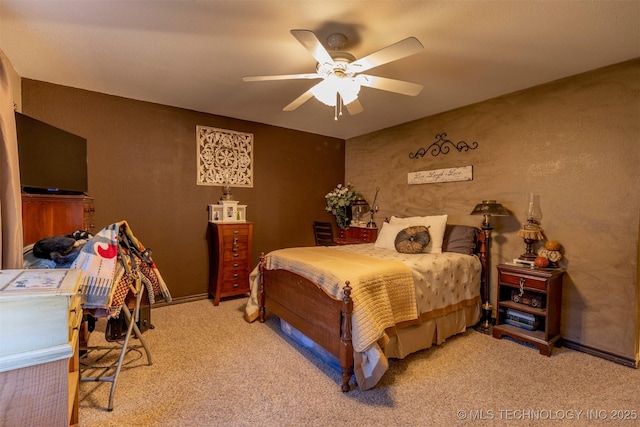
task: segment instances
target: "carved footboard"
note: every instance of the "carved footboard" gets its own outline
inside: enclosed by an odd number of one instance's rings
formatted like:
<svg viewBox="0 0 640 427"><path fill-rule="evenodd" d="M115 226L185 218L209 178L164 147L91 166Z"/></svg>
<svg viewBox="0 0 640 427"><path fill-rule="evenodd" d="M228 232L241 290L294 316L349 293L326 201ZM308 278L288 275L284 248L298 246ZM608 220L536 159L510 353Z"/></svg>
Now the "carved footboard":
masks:
<svg viewBox="0 0 640 427"><path fill-rule="evenodd" d="M265 267L265 259L264 254L260 257L259 272L259 320L264 322L267 311L277 316L288 323L321 346L338 359L341 367L342 391L346 392L350 390L349 381L353 372L354 362L351 329L351 318L353 310L353 303L351 297L351 288L347 280L343 289L343 299L337 299L328 294L317 284L291 271L279 269L269 271Z"/></svg>

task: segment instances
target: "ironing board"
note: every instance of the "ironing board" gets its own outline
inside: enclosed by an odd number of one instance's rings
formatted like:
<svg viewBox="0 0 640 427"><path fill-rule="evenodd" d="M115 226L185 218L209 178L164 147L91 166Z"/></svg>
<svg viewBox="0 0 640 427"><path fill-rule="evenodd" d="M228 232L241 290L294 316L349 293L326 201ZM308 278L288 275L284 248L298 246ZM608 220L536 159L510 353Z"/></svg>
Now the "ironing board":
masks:
<svg viewBox="0 0 640 427"><path fill-rule="evenodd" d="M81 287L82 306L84 312L95 317L118 318L122 313L127 329L123 339L115 342L111 345L81 346L80 351L84 353L80 369L82 382L107 382L111 384L107 409L113 411L115 389L122 367L126 364L125 357L133 351L145 353L148 366L152 364L151 354L137 323L140 317L140 308L143 296L147 295L150 304L154 303L159 296L169 303L172 297L151 257L151 251L143 246L133 234L126 221L121 221L106 227L86 242L72 266L84 270L84 281ZM136 299L133 308L128 307L126 297L130 294ZM119 352L118 358L114 362L110 356L115 352ZM139 344L133 343L132 338L138 338Z"/></svg>

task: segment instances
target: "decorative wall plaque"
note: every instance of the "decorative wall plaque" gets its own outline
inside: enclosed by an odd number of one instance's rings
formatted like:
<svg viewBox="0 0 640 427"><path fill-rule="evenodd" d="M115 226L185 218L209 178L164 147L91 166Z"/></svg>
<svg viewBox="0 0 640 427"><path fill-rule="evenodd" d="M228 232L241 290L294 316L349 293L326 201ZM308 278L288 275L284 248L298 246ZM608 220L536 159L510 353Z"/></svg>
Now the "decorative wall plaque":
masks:
<svg viewBox="0 0 640 427"><path fill-rule="evenodd" d="M470 181L473 179L472 174L472 166L464 166L466 167L449 168L425 171L413 172L408 173L408 184L415 184L438 183L447 182L466 181Z"/></svg>
<svg viewBox="0 0 640 427"><path fill-rule="evenodd" d="M253 134L197 125L196 129L197 155L197 185L244 187L253 187Z"/></svg>

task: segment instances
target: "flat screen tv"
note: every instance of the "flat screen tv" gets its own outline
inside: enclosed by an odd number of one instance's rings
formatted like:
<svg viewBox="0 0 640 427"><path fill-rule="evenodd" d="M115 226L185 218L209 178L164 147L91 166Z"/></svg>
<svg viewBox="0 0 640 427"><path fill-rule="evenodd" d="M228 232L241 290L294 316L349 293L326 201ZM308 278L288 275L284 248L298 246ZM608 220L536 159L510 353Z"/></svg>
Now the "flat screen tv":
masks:
<svg viewBox="0 0 640 427"><path fill-rule="evenodd" d="M87 140L81 137L20 113L16 112L16 122L21 186L23 191L28 193L61 194L85 194L88 190L87 167Z"/></svg>

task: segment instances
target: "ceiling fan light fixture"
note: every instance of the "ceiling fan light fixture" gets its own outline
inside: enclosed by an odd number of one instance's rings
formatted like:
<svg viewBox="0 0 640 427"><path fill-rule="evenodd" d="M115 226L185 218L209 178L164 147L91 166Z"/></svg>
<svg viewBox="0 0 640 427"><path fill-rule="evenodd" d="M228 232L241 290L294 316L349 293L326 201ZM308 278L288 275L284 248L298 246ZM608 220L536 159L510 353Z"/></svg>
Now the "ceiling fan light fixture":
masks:
<svg viewBox="0 0 640 427"><path fill-rule="evenodd" d="M334 107L335 111L334 117L335 121L342 113L342 107L345 106L350 115L359 114L364 110L358 98L361 86L412 96L416 96L422 89L422 85L388 78L365 75L360 73L379 66L420 52L425 47L414 37L409 37L357 60L352 54L341 50L347 42L346 36L340 33L332 34L328 37L327 41L331 51L327 50L312 31L308 30L295 29L290 32L316 60L316 73L244 77L244 81L255 81L301 79L322 79L322 81L306 91L284 107L282 111L292 111L313 97L328 106Z"/></svg>
<svg viewBox="0 0 640 427"><path fill-rule="evenodd" d="M328 106L335 107L337 103L337 94L339 94L344 105L347 105L356 100L360 90L361 85L351 78L343 78L332 75L324 79L323 84L318 85L311 89L313 96L322 103Z"/></svg>

